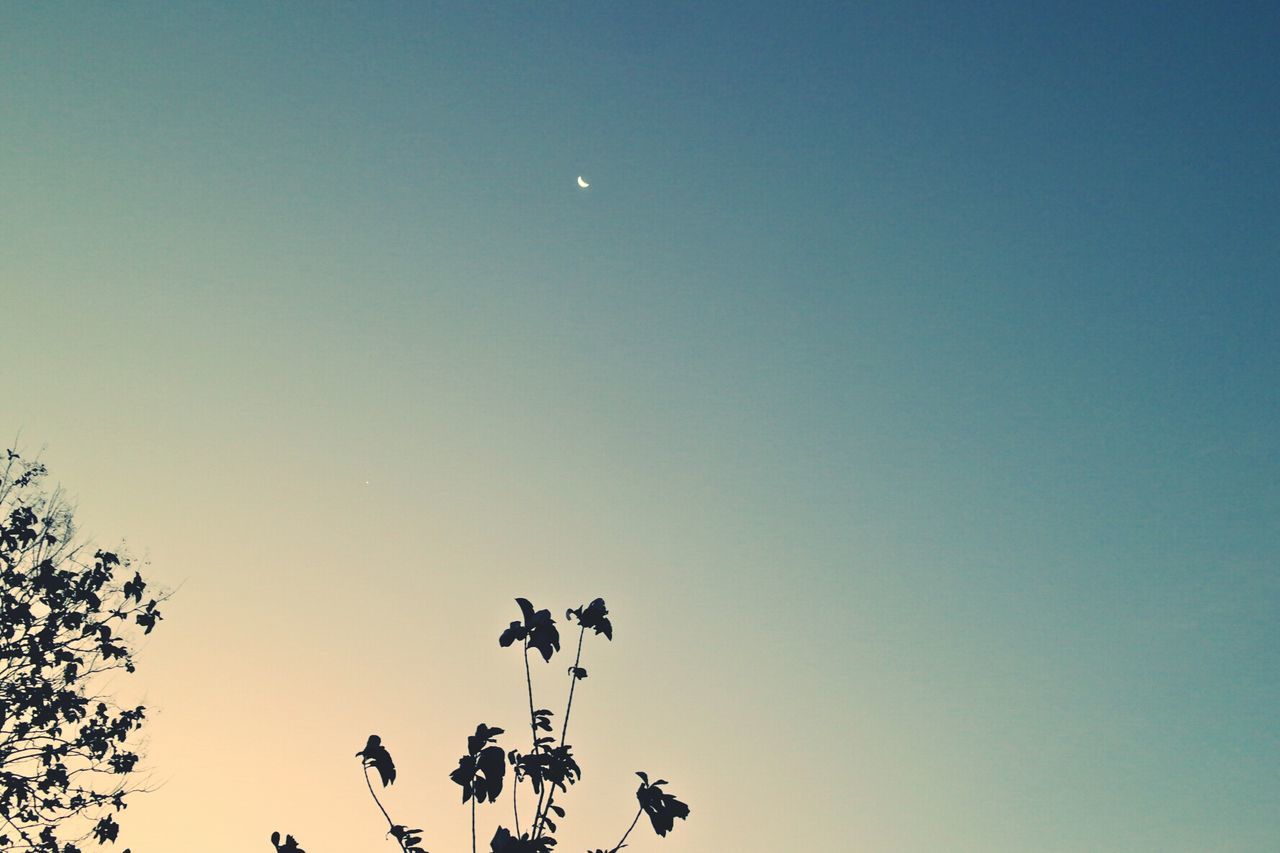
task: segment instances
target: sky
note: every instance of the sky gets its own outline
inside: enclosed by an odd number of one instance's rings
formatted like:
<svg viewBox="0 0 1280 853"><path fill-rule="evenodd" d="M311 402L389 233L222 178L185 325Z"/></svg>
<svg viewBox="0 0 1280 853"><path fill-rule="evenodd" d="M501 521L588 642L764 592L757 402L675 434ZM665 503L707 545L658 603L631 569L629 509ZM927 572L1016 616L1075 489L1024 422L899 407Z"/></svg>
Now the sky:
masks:
<svg viewBox="0 0 1280 853"><path fill-rule="evenodd" d="M393 849L352 755L376 731L400 767L385 803L437 853L469 849L469 817L448 777L477 722L522 730L521 656L496 642L522 595L557 614L602 595L613 613L614 642L587 640L570 738L585 773L566 799L560 850L612 846L632 817L637 769L663 777L693 811L665 840L639 826L630 851L1256 851L1280 849L1280 574L1280 63L1280 13L1274 3L898 3L46 3L6 7L0 25L0 437L43 459L72 496L85 537L129 550L174 597L121 692L148 704L147 759L153 787L122 815L121 849L267 852L272 830L292 832L309 852ZM560 715L569 660L534 665L536 695ZM510 813L505 803L480 810L481 838Z"/></svg>

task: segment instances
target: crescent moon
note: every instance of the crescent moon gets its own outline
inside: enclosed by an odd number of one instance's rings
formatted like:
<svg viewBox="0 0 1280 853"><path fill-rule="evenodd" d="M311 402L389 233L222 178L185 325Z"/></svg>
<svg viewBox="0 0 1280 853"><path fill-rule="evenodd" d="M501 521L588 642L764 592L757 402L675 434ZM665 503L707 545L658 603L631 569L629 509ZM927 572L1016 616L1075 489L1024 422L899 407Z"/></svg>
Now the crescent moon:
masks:
<svg viewBox="0 0 1280 853"><path fill-rule="evenodd" d="M577 176L577 183L580 188L587 188L591 185L581 176Z"/></svg>

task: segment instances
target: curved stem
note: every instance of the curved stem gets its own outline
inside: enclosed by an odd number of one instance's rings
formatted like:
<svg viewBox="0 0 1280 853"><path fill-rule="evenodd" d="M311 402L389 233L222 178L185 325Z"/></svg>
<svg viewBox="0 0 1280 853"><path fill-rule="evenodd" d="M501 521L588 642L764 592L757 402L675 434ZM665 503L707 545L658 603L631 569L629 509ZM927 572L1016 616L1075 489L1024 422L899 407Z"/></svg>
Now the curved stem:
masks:
<svg viewBox="0 0 1280 853"><path fill-rule="evenodd" d="M473 853L476 853L476 803L474 795L471 800L471 825L472 847Z"/></svg>
<svg viewBox="0 0 1280 853"><path fill-rule="evenodd" d="M637 813L631 824L620 840L608 853L616 853L623 846L626 839L634 828L643 812L643 806L637 812Z"/></svg>
<svg viewBox="0 0 1280 853"><path fill-rule="evenodd" d="M395 824L384 807L377 796L372 784L368 773L369 767L365 765L364 770L364 774L367 786L371 795L379 809L388 823L389 827L389 831L395 829ZM398 837L397 843L403 851L404 847Z"/></svg>
<svg viewBox="0 0 1280 853"><path fill-rule="evenodd" d="M394 826L394 823L378 798L371 783L368 772L367 765L364 769L364 774L369 791L379 809L389 824L389 828Z"/></svg>
<svg viewBox="0 0 1280 853"><path fill-rule="evenodd" d="M521 836L520 822L518 808L518 779L514 779L511 787L514 821L516 829L516 835Z"/></svg>

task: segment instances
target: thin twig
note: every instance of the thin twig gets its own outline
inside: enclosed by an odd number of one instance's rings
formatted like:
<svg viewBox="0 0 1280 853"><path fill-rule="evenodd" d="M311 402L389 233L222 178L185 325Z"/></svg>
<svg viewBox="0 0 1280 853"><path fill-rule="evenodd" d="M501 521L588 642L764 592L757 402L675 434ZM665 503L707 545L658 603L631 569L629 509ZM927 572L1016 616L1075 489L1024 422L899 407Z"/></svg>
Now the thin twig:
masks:
<svg viewBox="0 0 1280 853"><path fill-rule="evenodd" d="M379 809L388 823L389 827L389 832L393 832L396 825L380 801L373 787L368 773L369 767L365 765L364 770L364 774L369 791ZM401 839L396 836L397 844L402 850L406 849Z"/></svg>
<svg viewBox="0 0 1280 853"><path fill-rule="evenodd" d="M560 740L560 746L563 747L565 743L576 683L578 679L577 672L580 664L585 630L585 626L580 628L580 632L573 670L571 670L571 682L566 707ZM541 810L541 823L536 822L532 833L535 838L540 837L545 830L546 816L550 809L554 799L554 789L551 789L544 809Z"/></svg>
<svg viewBox="0 0 1280 853"><path fill-rule="evenodd" d="M511 787L513 807L514 820L517 836L521 835L520 822L518 810L518 780L514 780Z"/></svg>
<svg viewBox="0 0 1280 853"><path fill-rule="evenodd" d="M643 812L643 806L637 812L637 813L631 824L618 843L611 849L610 853L616 853L623 846L626 839L634 828Z"/></svg>
<svg viewBox="0 0 1280 853"><path fill-rule="evenodd" d="M375 792L368 774L369 766L364 766L364 774L369 791L379 809L382 813L389 824L389 828L394 827L394 823L380 801Z"/></svg>
<svg viewBox="0 0 1280 853"><path fill-rule="evenodd" d="M532 750L536 753L538 749L537 738L536 717L535 717L533 700L531 674L528 657L528 640L526 639L524 647L524 660L530 717L532 744Z"/></svg>
<svg viewBox="0 0 1280 853"><path fill-rule="evenodd" d="M524 648L524 658L530 717L532 744L532 754L536 754L539 750L536 720L533 699L531 674L528 657L529 642L526 637ZM539 818L542 812L543 796L547 793L545 784L543 790L539 792L535 809L535 813L531 827L531 834L536 834Z"/></svg>
<svg viewBox="0 0 1280 853"><path fill-rule="evenodd" d="M565 742L576 682L578 681L577 671L580 663L585 630L585 626L580 629L580 633L567 703L560 741L560 745L563 746Z"/></svg>

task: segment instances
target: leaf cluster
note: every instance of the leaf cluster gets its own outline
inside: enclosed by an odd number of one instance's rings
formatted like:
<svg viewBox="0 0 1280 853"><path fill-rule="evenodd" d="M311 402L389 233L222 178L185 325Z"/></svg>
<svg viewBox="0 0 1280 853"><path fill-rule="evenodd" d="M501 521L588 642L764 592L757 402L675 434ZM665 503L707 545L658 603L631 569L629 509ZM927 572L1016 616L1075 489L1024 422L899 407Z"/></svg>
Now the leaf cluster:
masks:
<svg viewBox="0 0 1280 853"><path fill-rule="evenodd" d="M57 492L42 491L46 468L9 449L0 463L0 850L78 853L83 842L109 843L118 839L119 825L113 816L124 808L140 758L130 743L145 719L144 707L120 707L102 691L102 675L134 671L132 644L138 632L148 635L162 618L159 605L165 598L148 595L148 584L126 556L99 549L86 557L84 546L76 544L72 511Z"/></svg>
<svg viewBox="0 0 1280 853"><path fill-rule="evenodd" d="M481 722L473 736L468 737L468 753L460 758L458 768L450 774L450 779L462 787L462 800L464 804L473 797L479 802L495 802L502 791L506 768L506 761L502 748L494 744L496 736L504 732L502 728L490 728Z"/></svg>
<svg viewBox="0 0 1280 853"><path fill-rule="evenodd" d="M660 836L664 836L672 829L675 818L688 819L689 807L674 796L663 791L660 786L668 784L665 780L659 779L650 784L647 774L643 772L636 772L642 781L636 795L643 812L649 817L654 830Z"/></svg>
<svg viewBox="0 0 1280 853"><path fill-rule="evenodd" d="M554 734L552 709L534 707L532 678L529 666L529 650L537 652L547 663L560 649L560 633L549 610L537 610L526 598L516 598L522 619L511 622L499 635L499 646L506 648L519 644L523 654L529 705L529 751L505 750L496 742L505 729L480 723L466 740L467 750L448 777L461 788L462 804L471 804L472 852L477 853L476 805L496 803L505 790L509 792L516 829L497 826L489 842L489 853L551 853L556 844L557 818L564 818L567 810L554 802L557 793L565 794L583 775L566 738L576 685L588 674L581 664L583 640L588 631L612 641L613 629L604 600L599 598L584 606L566 610L566 619L579 625L577 652L573 665L568 666L569 690L559 739ZM638 807L631 825L611 849L598 848L594 853L618 853L642 814L647 815L656 834L663 837L672 830L675 819L687 819L690 807L661 788L668 783L661 778L651 783L645 773L639 772L642 783L636 794ZM364 749L356 754L361 760L370 793L388 823L389 833L404 853L427 853L420 845L422 829L408 829L391 818L370 780L369 770L376 770L384 789L396 780L395 762L377 735L370 735ZM526 782L535 808L527 830L520 829L520 788ZM278 831L271 839L278 853L304 853L290 835L282 843ZM513 783L508 789L504 784L508 764L512 767Z"/></svg>
<svg viewBox="0 0 1280 853"><path fill-rule="evenodd" d="M544 609L536 611L527 599L517 597L516 601L522 612L523 621L512 621L506 630L500 635L499 644L504 648L523 640L526 649L533 648L541 654L545 661L549 661L553 654L560 649L559 633L549 610Z"/></svg>

